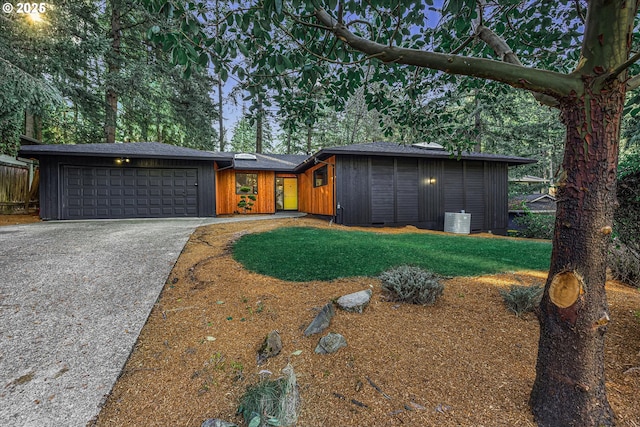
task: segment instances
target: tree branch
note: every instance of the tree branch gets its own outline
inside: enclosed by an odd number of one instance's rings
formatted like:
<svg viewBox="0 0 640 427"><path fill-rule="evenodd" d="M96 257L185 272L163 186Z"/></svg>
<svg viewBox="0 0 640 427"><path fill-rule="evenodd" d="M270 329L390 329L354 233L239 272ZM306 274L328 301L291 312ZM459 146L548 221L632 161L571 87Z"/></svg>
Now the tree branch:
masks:
<svg viewBox="0 0 640 427"><path fill-rule="evenodd" d="M502 61L520 66L524 66L519 59L503 39L488 28L482 25L478 25L475 32L478 37L494 50L495 53ZM551 96L534 91L532 91L533 97L540 103L553 107L557 107L559 103L557 99Z"/></svg>
<svg viewBox="0 0 640 427"><path fill-rule="evenodd" d="M632 65L640 59L640 52L638 52L632 56L626 61L622 64L617 67L606 76L606 80L612 80L616 78L623 72Z"/></svg>
<svg viewBox="0 0 640 427"><path fill-rule="evenodd" d="M323 9L317 9L315 13L321 24L329 28L339 39L348 44L353 48L368 55L376 57L383 62L411 65L438 70L451 74L482 78L505 83L512 86L546 94L556 98L568 96L573 92L577 94L582 93L583 88L579 79L560 73L537 69L486 59L444 54L413 49L386 46L357 36L348 30L344 25L340 24Z"/></svg>
<svg viewBox="0 0 640 427"><path fill-rule="evenodd" d="M639 86L640 88L640 75L636 75L628 80L627 83L627 90L633 90L638 88Z"/></svg>

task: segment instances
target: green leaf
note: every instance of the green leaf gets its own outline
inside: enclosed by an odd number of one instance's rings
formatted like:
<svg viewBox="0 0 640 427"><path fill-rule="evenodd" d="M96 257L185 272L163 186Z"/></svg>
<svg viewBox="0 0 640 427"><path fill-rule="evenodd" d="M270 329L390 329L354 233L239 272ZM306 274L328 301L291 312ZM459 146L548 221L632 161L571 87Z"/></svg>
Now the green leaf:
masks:
<svg viewBox="0 0 640 427"><path fill-rule="evenodd" d="M203 52L204 53L201 53L198 59L198 64L202 66L202 67L206 67L208 65L209 59L208 55L207 54Z"/></svg>
<svg viewBox="0 0 640 427"><path fill-rule="evenodd" d="M248 425L248 427L257 427L259 426L261 421L261 417L258 415L251 419L251 420Z"/></svg>
<svg viewBox="0 0 640 427"><path fill-rule="evenodd" d="M192 71L191 63L188 63L185 68L183 72L183 77L187 79L191 77Z"/></svg>
<svg viewBox="0 0 640 427"><path fill-rule="evenodd" d="M245 44L239 41L237 41L237 46L240 51L245 57L249 57L249 52Z"/></svg>

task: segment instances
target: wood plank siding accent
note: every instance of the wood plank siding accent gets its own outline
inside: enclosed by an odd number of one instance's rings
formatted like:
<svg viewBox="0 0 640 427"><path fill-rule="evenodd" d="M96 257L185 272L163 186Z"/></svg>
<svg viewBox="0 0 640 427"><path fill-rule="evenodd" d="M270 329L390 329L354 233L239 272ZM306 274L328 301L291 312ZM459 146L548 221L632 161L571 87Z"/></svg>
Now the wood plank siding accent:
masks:
<svg viewBox="0 0 640 427"><path fill-rule="evenodd" d="M65 156L48 155L40 157L40 217L45 220L56 220L65 218L64 213L67 207L63 206L64 198L64 171L70 167L98 168L139 169L184 169L197 170L197 189L196 193L197 201L196 217L210 217L215 215L215 200L212 196L215 186L215 175L212 161L144 158L133 158L125 165L116 165L113 157Z"/></svg>
<svg viewBox="0 0 640 427"><path fill-rule="evenodd" d="M475 232L490 230L497 234L506 234L508 217L507 198L507 164L474 160L434 159L399 157L344 155L337 158L336 203L340 206L338 221L347 225L413 225L423 228L442 230L444 225L444 213L464 210L472 215L471 229Z"/></svg>
<svg viewBox="0 0 640 427"><path fill-rule="evenodd" d="M298 185L299 197L298 201L299 211L319 215L335 215L334 187L335 183L335 155L323 161L325 163L320 163L308 169L303 173L298 176ZM313 186L313 176L315 170L327 165L328 181L327 185L316 187Z"/></svg>
<svg viewBox="0 0 640 427"><path fill-rule="evenodd" d="M237 203L241 200L241 195L236 194L236 173L254 173L258 175L258 193L250 214L272 214L276 212L275 199L275 171L257 171L245 170L225 169L216 172L216 189L215 194L217 215L233 214L238 211Z"/></svg>

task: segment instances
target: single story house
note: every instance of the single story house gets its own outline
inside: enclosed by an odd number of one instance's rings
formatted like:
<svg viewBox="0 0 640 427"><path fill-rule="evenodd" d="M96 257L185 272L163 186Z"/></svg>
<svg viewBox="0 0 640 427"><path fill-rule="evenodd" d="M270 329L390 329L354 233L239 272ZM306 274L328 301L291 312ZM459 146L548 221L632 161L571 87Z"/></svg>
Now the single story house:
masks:
<svg viewBox="0 0 640 427"><path fill-rule="evenodd" d="M250 213L274 213L280 210L295 210L312 214L331 216L340 224L371 226L413 225L423 228L443 230L445 212L466 212L471 214L471 232L490 231L497 234L506 234L508 222L507 173L510 166L536 162L526 158L478 153L455 155L431 144L408 146L384 142L376 142L323 149L311 156L207 152L157 143L98 144L26 146L21 149L20 156L39 158L41 171L40 212L42 219L65 219L206 216L239 213L238 202L244 193L240 189L247 186L256 199Z"/></svg>
<svg viewBox="0 0 640 427"><path fill-rule="evenodd" d="M509 201L509 230L520 230L521 226L517 223L516 218L521 217L526 214L539 215L551 215L555 216L556 210L556 205L557 201L555 197L548 194L542 194L539 193L535 194L520 195L512 197Z"/></svg>

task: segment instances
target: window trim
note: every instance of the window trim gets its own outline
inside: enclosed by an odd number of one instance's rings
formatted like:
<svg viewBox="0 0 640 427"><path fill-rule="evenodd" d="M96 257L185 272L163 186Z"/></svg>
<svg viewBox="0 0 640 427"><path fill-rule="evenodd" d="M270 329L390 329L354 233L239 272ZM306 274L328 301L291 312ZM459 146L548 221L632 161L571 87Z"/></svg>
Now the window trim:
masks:
<svg viewBox="0 0 640 427"><path fill-rule="evenodd" d="M329 181L328 170L328 165L324 165L318 168L313 171L313 187L315 188L324 186L328 185ZM320 175L320 183L318 184L319 179L318 175Z"/></svg>

